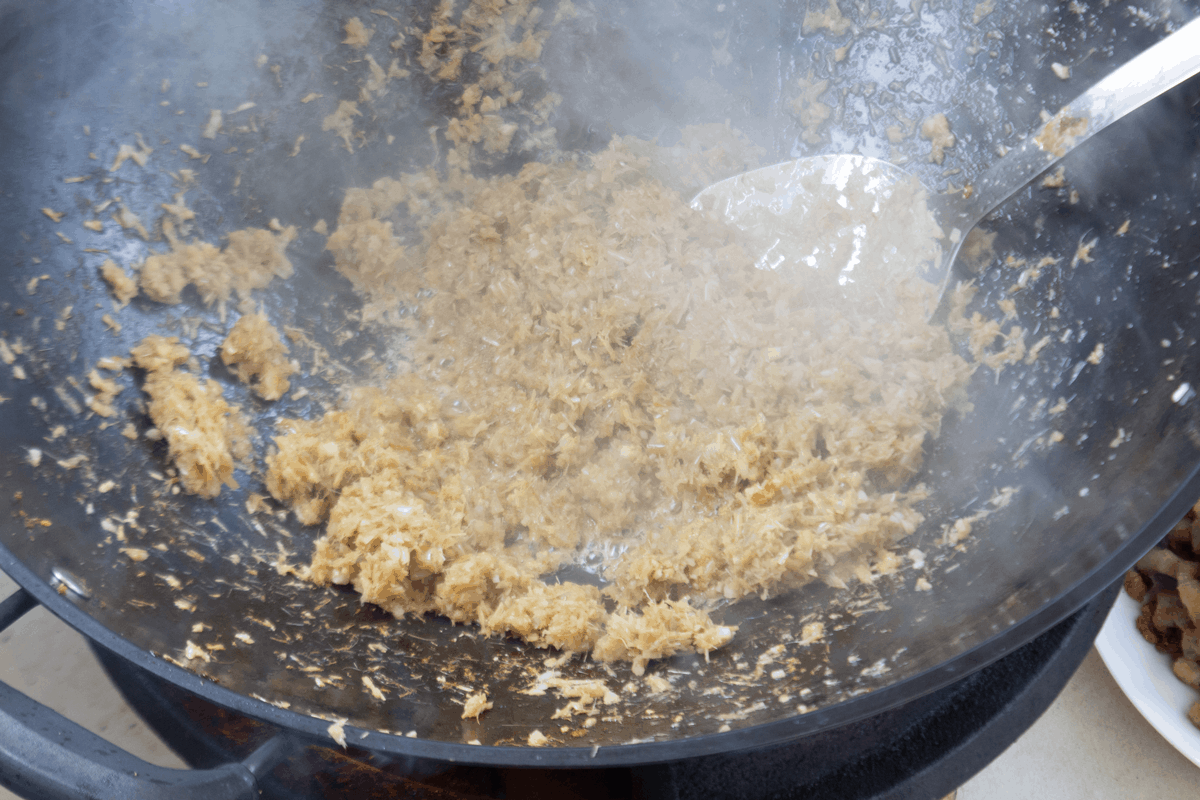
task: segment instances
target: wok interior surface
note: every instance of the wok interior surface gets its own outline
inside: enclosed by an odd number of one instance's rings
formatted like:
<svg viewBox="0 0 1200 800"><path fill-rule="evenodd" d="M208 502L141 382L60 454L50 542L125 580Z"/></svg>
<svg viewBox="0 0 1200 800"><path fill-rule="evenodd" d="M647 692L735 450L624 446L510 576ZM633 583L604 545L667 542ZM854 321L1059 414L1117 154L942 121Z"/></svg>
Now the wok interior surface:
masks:
<svg viewBox="0 0 1200 800"><path fill-rule="evenodd" d="M519 693L545 670L548 653L433 618L395 620L343 590L315 588L275 570L281 549L303 561L319 531L293 521L258 523L243 508L255 479L213 501L161 494L164 446L120 436L125 420L149 428L135 386L124 390L118 426L69 409L86 395L74 386L101 356L123 355L150 331L182 335L266 434L276 418L317 414L336 387L311 378L309 397L264 405L234 381L214 356L226 329L193 297L180 308L135 299L114 334L99 318L112 307L96 269L105 257L132 266L155 248L109 224L102 235L78 229L79 211L114 195L148 223L175 190L168 171L194 167L199 185L188 195L205 239L275 218L302 231L288 251L297 275L257 294L277 324L301 325L345 363L388 346L371 328L342 341L359 301L324 252L313 223L336 218L344 189L433 163L439 157L428 131L450 113L454 92L420 77L396 84L352 155L320 123L338 99L356 95L355 57L340 43L344 19L371 11L355 3L269 1L209 3L202 14L188 3L127 2L0 3L0 197L5 263L0 336L22 343L23 381L0 367L6 517L1 542L27 577L49 582L56 567L86 584L91 599L54 609L128 658L154 654L182 662L187 641L225 643L206 663L188 662L204 682L155 657L142 662L226 706L250 697L255 715L319 733L336 718L371 733L367 746L479 762L536 763L560 754L601 765L767 744L839 724L914 697L1003 654L1064 617L1130 566L1200 494L1196 345L1200 235L1197 231L1200 85L1194 79L1104 133L1067 161L1067 177L1078 195L1028 188L989 220L997 256L976 268L981 312L999 317L994 301L1008 295L1030 343L1051 337L1037 360L974 374L970 412L950 416L929 448L923 479L934 489L910 546L928 553L931 592L915 592L912 569L846 591L820 587L729 606L714 615L742 626L732 644L709 657L681 656L654 663L650 671L674 679L671 694L631 691L592 728L563 736L550 717L565 700ZM547 40L541 86L565 97L554 121L563 149L596 150L618 133L671 142L685 124L731 121L774 159L850 151L905 163L932 190L963 185L1066 100L1197 12L1194 3L1164 3L1077 12L1023 4L981 17L974 3L842 4L848 27L818 26L828 3L628 3L582 12ZM940 112L949 116L958 142L941 165L930 163L925 139L889 142L885 128ZM940 545L946 524L977 511L1006 486L1019 490L956 549ZM107 172L114 153L138 131L156 149L147 167ZM199 141L209 108L231 110L247 100L256 103L218 143ZM601 678L619 690L633 675L577 658L561 668L565 677ZM1025 290L1008 294L1021 271L1003 262L1058 257ZM496 706L478 721L461 719L462 696L484 688ZM121 544L100 522L144 507ZM818 95L831 109L829 120L806 129L803 111ZM756 668L768 648L785 647L783 677ZM815 619L828 631L819 648L799 645L799 629ZM535 728L548 734L556 752L521 747ZM397 19L427 21L430 5L390 9ZM188 162L183 143L209 145L211 163ZM54 461L86 453L84 469L58 469ZM134 563L119 551L124 546L147 548L148 560ZM526 153L490 165L499 173L518 168ZM318 114L299 100L312 91L325 95ZM78 212L56 226L40 208ZM111 478L120 489L96 495L95 478ZM365 675L386 693L381 703L363 688ZM1070 81L1056 77L1051 62L1073 65ZM288 156L299 133L305 135L305 157ZM1061 397L1066 409L1050 418L1044 409ZM30 466L29 448L45 452L39 467ZM1090 261L1073 257L1094 237Z"/></svg>

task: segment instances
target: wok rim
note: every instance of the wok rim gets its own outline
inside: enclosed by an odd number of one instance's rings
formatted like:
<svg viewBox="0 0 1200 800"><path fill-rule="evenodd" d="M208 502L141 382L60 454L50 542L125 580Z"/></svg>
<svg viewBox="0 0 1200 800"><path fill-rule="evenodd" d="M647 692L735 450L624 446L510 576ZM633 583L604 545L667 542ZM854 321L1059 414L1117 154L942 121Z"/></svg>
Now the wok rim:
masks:
<svg viewBox="0 0 1200 800"><path fill-rule="evenodd" d="M476 745L409 737L346 724L346 739L358 747L394 755L412 756L469 765L505 767L572 768L630 766L666 762L779 745L866 719L948 686L1012 652L1064 620L1125 574L1194 504L1200 493L1200 464L1151 519L1088 574L1033 613L939 665L896 682L809 713L728 731L660 741L590 747L548 747ZM336 747L327 730L331 720L280 708L229 689L152 654L99 622L86 612L86 601L80 606L63 596L0 542L0 568L34 597L42 606L98 646L165 681L226 709Z"/></svg>

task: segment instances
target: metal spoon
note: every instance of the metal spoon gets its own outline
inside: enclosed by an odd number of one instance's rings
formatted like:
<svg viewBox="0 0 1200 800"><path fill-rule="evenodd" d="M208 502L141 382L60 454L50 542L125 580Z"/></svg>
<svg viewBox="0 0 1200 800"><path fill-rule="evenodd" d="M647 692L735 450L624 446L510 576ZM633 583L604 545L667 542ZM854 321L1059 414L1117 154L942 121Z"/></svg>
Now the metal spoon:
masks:
<svg viewBox="0 0 1200 800"><path fill-rule="evenodd" d="M927 194L928 209L946 237L943 258L931 261L921 276L939 288L930 313L938 306L949 282L949 274L968 232L1004 201L1059 163L1067 154L1105 128L1200 71L1200 17L1139 54L1076 98L983 173L968 189L956 194ZM794 214L793 205L802 205L815 180L842 188L850 176L881 197L903 182L920 182L904 170L885 161L861 155L828 155L792 160L739 175L702 189L692 201L692 207L716 209L734 226L763 225L764 209L775 215ZM854 253L842 268L838 283L852 282L859 248L856 240ZM773 266L786 258L783 254L766 252L759 260L760 266ZM780 240L774 237L767 240L767 251Z"/></svg>

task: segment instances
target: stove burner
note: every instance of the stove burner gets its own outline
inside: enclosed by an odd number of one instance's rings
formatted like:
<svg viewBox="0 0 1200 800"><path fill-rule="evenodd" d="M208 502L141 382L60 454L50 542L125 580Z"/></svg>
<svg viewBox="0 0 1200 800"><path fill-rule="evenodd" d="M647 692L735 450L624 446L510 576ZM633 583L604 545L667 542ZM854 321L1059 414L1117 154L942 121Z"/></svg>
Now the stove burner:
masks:
<svg viewBox="0 0 1200 800"><path fill-rule="evenodd" d="M550 797L561 800L726 798L732 800L759 798L938 798L952 791L993 760L1044 712L1082 662L1120 588L1115 585L1063 622L1030 643L944 689L868 719L780 746L632 768L548 770L467 766L427 759L396 757L351 746L344 751L313 744L286 760L260 782L265 798L419 798L423 800ZM194 767L207 768L242 759L278 732L275 728L216 706L168 684L104 651L96 653L127 701L167 743Z"/></svg>

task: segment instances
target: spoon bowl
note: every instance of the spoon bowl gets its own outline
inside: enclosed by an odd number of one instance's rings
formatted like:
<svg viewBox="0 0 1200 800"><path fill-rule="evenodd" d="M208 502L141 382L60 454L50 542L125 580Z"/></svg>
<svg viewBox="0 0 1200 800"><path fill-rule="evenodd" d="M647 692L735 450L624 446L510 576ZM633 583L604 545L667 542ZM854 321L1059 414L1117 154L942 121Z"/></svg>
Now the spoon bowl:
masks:
<svg viewBox="0 0 1200 800"><path fill-rule="evenodd" d="M941 230L926 209L927 192L918 179L896 165L862 155L828 155L795 160L741 174L703 189L692 202L693 207L715 214L743 231L744 241L758 268L792 273L803 278L806 295L819 294L823 302L846 303L847 312L866 302L872 312L876 301L888 308L895 290L921 288L926 303L936 302L936 294L927 290L941 280Z"/></svg>
<svg viewBox="0 0 1200 800"><path fill-rule="evenodd" d="M1191 21L1109 74L1030 132L1022 142L960 191L940 194L927 191L916 177L890 162L857 154L825 155L797 159L750 171L708 186L693 198L692 207L712 210L750 235L759 268L779 269L790 260L798 270L803 263L836 273L836 284L844 288L866 282L881 286L908 278L889 273L886 280L870 282L871 270L891 270L916 258L915 274L936 288L926 314L932 318L943 301L956 260L968 233L997 207L1056 165L1068 154L1102 130L1200 71L1200 19ZM920 209L937 225L933 234L941 243L940 254L923 253L913 233L926 233ZM840 221L836 209L822 208L822 197L829 197L847 211Z"/></svg>

